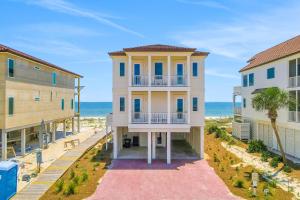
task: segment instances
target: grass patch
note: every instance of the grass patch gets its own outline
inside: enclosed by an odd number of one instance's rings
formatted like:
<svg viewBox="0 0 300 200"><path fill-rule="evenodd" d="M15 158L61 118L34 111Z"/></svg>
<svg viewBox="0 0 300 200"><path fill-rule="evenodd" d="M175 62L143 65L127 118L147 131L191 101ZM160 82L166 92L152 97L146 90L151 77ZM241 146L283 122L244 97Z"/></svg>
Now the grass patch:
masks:
<svg viewBox="0 0 300 200"><path fill-rule="evenodd" d="M86 198L92 195L96 189L99 180L105 173L109 164L110 166L111 160L110 155L112 151L112 146L110 146L108 151L105 150L105 143L106 139L104 137L92 148L86 152L83 156L73 163L73 164L66 172L41 198L41 200L56 200L60 199L77 200L81 200ZM98 170L94 170L96 166Z"/></svg>

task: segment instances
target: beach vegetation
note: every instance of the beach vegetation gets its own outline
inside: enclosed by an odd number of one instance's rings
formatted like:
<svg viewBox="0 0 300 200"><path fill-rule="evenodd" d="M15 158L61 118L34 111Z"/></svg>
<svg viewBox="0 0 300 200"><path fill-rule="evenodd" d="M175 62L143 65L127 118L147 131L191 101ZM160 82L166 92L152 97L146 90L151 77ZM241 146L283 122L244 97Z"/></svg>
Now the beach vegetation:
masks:
<svg viewBox="0 0 300 200"><path fill-rule="evenodd" d="M264 141L258 140L251 140L249 143L247 150L248 153L261 153L267 151L267 147L266 146L263 142Z"/></svg>

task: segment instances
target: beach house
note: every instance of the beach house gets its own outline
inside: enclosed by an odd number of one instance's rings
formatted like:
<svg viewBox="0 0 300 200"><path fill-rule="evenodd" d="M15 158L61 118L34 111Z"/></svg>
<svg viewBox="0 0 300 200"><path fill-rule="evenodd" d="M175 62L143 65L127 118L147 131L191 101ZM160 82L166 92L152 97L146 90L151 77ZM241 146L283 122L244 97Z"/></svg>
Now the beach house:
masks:
<svg viewBox="0 0 300 200"><path fill-rule="evenodd" d="M296 99L296 105L289 108L280 110L278 114L278 127L282 143L285 151L288 157L296 162L300 162L300 87L300 35L261 52L253 56L245 67L240 70L242 86L234 87L233 97L234 95L234 111L235 119L233 123L233 134L240 139L261 139L273 152L278 152L277 142L268 118L265 112L257 112L253 109L251 100L252 101L253 96L266 88L273 87L277 87L285 90ZM241 104L235 103L236 96L240 96Z"/></svg>
<svg viewBox="0 0 300 200"><path fill-rule="evenodd" d="M81 75L69 71L40 59L19 51L0 44L0 122L1 144L1 156L2 160L6 160L8 156L16 153L22 155L36 147L42 147L48 143L56 140L56 130L58 123L63 124L63 137L66 137L66 121L72 122L72 132L75 133L74 118L77 117L79 122L79 112L75 112L75 98L80 103L80 81ZM80 131L80 124L78 123L77 131ZM77 85L75 88L76 80L77 78Z"/></svg>
<svg viewBox="0 0 300 200"><path fill-rule="evenodd" d="M171 159L182 158L203 158L204 148L204 65L208 53L198 51L194 48L181 47L157 44L159 45L153 45L141 46L130 48L125 48L120 51L110 52L109 54L112 59L113 87L113 108L112 119L113 141L113 155L115 159L120 159L124 158L128 159L137 158L147 159L149 165L153 159L165 159L167 163L171 163Z"/></svg>

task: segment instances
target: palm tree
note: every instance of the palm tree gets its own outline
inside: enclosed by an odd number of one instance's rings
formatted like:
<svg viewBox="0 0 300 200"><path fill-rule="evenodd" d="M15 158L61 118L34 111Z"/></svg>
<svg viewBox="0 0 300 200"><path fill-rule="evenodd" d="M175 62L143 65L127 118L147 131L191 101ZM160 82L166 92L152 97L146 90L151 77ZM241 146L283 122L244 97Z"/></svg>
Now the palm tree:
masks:
<svg viewBox="0 0 300 200"><path fill-rule="evenodd" d="M273 128L280 150L280 151L282 155L283 161L286 165L286 158L279 135L276 122L278 115L278 110L281 109L290 107L295 105L295 101L291 96L290 98L289 93L276 87L271 87L273 88L269 88L262 90L259 94L258 92L252 100L252 104L253 108L257 111L267 111L268 118L270 119L272 128Z"/></svg>

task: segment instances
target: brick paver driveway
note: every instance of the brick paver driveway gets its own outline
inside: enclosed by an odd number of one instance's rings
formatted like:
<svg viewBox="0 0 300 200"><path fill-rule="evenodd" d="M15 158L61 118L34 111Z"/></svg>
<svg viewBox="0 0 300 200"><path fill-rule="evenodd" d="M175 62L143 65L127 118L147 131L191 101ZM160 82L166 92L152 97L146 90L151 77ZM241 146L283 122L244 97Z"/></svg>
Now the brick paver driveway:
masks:
<svg viewBox="0 0 300 200"><path fill-rule="evenodd" d="M192 161L182 160L173 160L171 165L166 165L164 161L154 161L152 165L148 165L145 160L114 160L111 168L104 176L96 191L88 200L96 200L100 199L111 200L182 200L228 200L239 199L232 195L226 186L222 181L215 173L205 160L196 160Z"/></svg>

